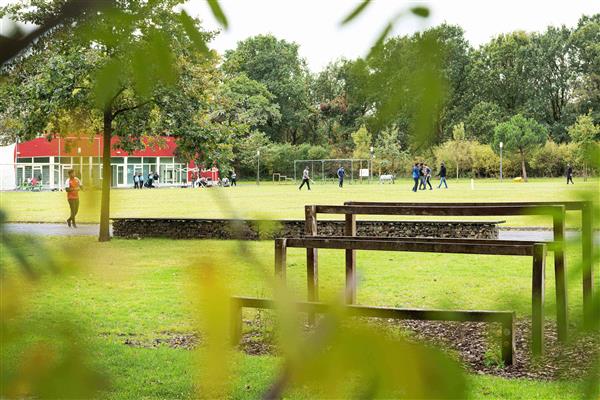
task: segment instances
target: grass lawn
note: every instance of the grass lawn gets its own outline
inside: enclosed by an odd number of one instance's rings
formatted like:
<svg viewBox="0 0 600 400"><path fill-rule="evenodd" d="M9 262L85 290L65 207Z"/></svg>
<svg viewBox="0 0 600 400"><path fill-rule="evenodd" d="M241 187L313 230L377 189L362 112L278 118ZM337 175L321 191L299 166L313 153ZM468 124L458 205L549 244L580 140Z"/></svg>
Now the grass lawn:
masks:
<svg viewBox="0 0 600 400"><path fill-rule="evenodd" d="M448 190L421 191L415 194L410 189L413 184L406 179L397 180L395 185L366 184L348 184L340 190L335 183L315 184L312 191L298 191L295 185L285 184L261 183L260 187L252 183L243 183L234 188L210 189L205 190L197 189L168 188L157 190L144 190L122 189L113 190L111 196L111 217L231 217L235 215L247 218L303 219L304 204L340 204L347 200L366 201L481 202L506 201L545 201L578 199L583 190L599 193L599 180L595 178L585 182L579 181L574 185L567 186L562 178L550 179L532 179L527 183L514 183L508 179L502 183L493 179L477 180L472 191L469 180L450 180ZM0 208L7 212L9 221L44 222L63 222L69 214L64 192L0 192ZM80 222L99 222L99 192L84 192L81 196ZM550 218L539 217L477 217L472 219L496 219L507 220L506 226L551 226ZM600 217L595 220L600 226ZM574 222L567 226L574 226Z"/></svg>
<svg viewBox="0 0 600 400"><path fill-rule="evenodd" d="M268 297L271 292L264 275L272 275L273 242L244 242L259 261L249 262L237 255L239 242L229 241L112 240L108 243L97 243L93 237L48 237L40 240L52 253L70 254L79 268L64 273L60 278L47 277L35 286L19 285L19 292L27 298L21 309L27 321L39 321L47 332L59 331L65 318L82 327L81 333L89 344L94 365L110 377L111 386L99 397L113 399L132 399L187 398L196 396L194 385L196 370L203 367L197 360L202 351L175 349L162 345L157 348L134 348L124 344L125 339L146 340L163 337L168 333L190 333L196 325L198 286L201 271L209 262L216 268L231 294ZM515 310L521 317L530 315L531 260L526 257L511 257L375 252L358 252L357 264L359 275L358 303L374 305L468 309ZM580 397L580 388L576 382L549 382L505 379L489 376L469 375L469 398L546 399L567 399ZM272 356L252 356L236 353L231 398L258 398L275 375L280 359ZM320 251L319 265L321 294L324 300L338 296L342 291L344 279L342 252ZM288 256L288 284L302 299L305 293L304 251L290 248ZM581 312L580 274L575 271L570 282L570 308L573 316ZM29 260L44 258L44 253L26 237L14 237ZM3 372L13 370L20 354L20 347L4 349L0 366ZM554 317L554 299L553 268L547 268L547 313ZM21 275L15 272L13 258L2 256L9 272L3 282L22 282ZM567 257L571 266L578 264L579 248L568 248ZM289 398L311 398L310 393L298 388L287 394ZM122 191L124 197L136 195L130 191ZM177 189L154 193L180 193ZM548 266L554 265L550 254ZM240 186L239 191L253 189Z"/></svg>

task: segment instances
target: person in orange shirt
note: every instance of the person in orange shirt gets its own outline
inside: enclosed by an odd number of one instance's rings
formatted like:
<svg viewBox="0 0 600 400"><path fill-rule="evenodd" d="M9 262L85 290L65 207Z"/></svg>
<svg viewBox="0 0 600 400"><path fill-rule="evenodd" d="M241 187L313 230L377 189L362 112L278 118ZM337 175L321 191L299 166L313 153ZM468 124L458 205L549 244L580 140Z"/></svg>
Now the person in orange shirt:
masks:
<svg viewBox="0 0 600 400"><path fill-rule="evenodd" d="M73 169L68 171L69 178L65 183L65 189L67 193L67 198L70 209L70 216L66 221L69 227L77 227L76 225L75 218L78 212L79 206L79 191L83 189L80 180L76 177Z"/></svg>

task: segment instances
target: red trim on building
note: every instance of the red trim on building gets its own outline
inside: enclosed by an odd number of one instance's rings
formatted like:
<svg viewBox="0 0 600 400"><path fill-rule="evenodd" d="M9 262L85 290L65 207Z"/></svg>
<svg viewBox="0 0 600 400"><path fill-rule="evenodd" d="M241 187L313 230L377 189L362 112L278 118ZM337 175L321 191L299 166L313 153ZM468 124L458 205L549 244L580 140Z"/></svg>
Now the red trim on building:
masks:
<svg viewBox="0 0 600 400"><path fill-rule="evenodd" d="M63 157L76 156L84 156L101 157L102 153L103 138L98 135L91 139L87 138L53 138L50 142L45 138L38 138L17 144L15 152L16 157L42 157L59 156ZM170 157L175 156L176 144L176 139L173 137L162 137L154 143L149 144L146 139L146 149L134 151L131 156L144 157ZM118 136L111 139L111 157L121 157L130 156L126 151L117 149L116 148L119 142Z"/></svg>

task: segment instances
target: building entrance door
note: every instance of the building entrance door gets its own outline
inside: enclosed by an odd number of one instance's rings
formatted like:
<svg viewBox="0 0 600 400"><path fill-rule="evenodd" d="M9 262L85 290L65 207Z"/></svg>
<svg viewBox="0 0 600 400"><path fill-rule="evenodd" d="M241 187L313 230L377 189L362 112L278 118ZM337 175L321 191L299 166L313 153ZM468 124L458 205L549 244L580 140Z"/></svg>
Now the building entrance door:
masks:
<svg viewBox="0 0 600 400"><path fill-rule="evenodd" d="M111 165L112 173L112 178L111 185L114 186L118 187L122 187L126 186L125 177L125 172L124 165L113 165L115 164Z"/></svg>
<svg viewBox="0 0 600 400"><path fill-rule="evenodd" d="M17 166L16 169L16 185L17 187L21 187L26 181L25 174L25 167L23 166Z"/></svg>

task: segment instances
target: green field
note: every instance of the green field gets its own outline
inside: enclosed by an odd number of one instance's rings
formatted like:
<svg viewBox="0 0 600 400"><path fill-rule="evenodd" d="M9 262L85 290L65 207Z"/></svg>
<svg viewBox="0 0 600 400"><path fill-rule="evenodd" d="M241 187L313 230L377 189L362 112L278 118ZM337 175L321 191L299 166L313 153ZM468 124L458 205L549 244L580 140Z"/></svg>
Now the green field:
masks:
<svg viewBox="0 0 600 400"><path fill-rule="evenodd" d="M212 264L232 294L265 297L272 293L264 274L272 274L273 246L271 241L246 243L258 261L250 263L239 255L238 241L113 240L108 243L98 243L92 237L46 238L41 241L43 248L27 237L15 237L17 247L25 253L28 260L44 261L45 254L58 254L66 265L65 253L75 266L58 277L47 276L35 285L25 285L12 257L3 257L9 271L2 285L17 284L19 294L27 299L21 305L21 318L45 332L60 332L65 321L77 326L90 354L93 366L109 377L110 387L100 394L101 398L128 399L190 398L195 396L195 371L204 367L197 363L199 352L160 346L153 348L134 348L124 344L126 339L149 342L169 334L193 332L197 323L198 307L198 283L205 265ZM468 309L515 310L521 318L530 314L530 262L528 258L490 256L372 252L359 252L357 263L359 278L358 302L365 304L413 307L430 307ZM551 399L578 398L581 389L576 382L547 382L469 375L469 398ZM253 356L237 353L231 381L231 398L257 398L264 391L276 372L280 359L273 356ZM323 300L339 296L343 287L343 261L340 251L320 251L320 287ZM288 259L290 288L302 299L305 291L304 251L290 248ZM2 371L14 371L23 345L39 338L40 333L32 329L16 343L3 350ZM570 309L576 320L581 308L580 275L574 271L570 284ZM553 269L547 268L547 309L550 319L554 314ZM310 392L300 388L288 393L289 398L312 398ZM578 262L578 248L572 246L567 253L571 266Z"/></svg>
<svg viewBox="0 0 600 400"><path fill-rule="evenodd" d="M267 182L258 186L253 183L245 183L233 188L211 189L194 189L168 188L157 190L144 190L122 189L113 190L111 196L111 217L196 217L201 218L237 216L247 218L303 219L304 204L341 204L347 200L364 201L482 202L507 201L545 201L578 199L582 192L598 191L600 180L596 179L567 186L562 179L551 179L532 179L527 183L515 183L507 179L502 183L493 179L476 180L473 191L468 180L449 180L449 190L444 189L414 193L410 190L412 183L406 179L397 180L395 184L362 183L348 184L340 190L335 183L316 183L310 193L304 189L299 192L294 184L275 184ZM9 221L40 222L63 222L69 214L64 192L1 192L1 208L7 212ZM99 222L99 192L82 192L79 222ZM551 226L550 219L531 217L491 217L486 219L507 220L506 226Z"/></svg>
<svg viewBox="0 0 600 400"><path fill-rule="evenodd" d="M3 384L23 370L19 364L30 345L44 338L54 342L68 327L77 331L75 342L82 345L93 369L102 372L109 383L96 397L114 399L140 399L189 398L198 396L197 378L207 365L201 361L205 351L203 345L194 351L171 347L165 344L145 347L128 346L126 342L149 343L176 335L189 335L198 330L200 283L207 265L214 267L230 295L272 297L273 243L199 240L114 240L100 244L92 237L47 237L38 239L12 235L12 248L18 249L33 268L43 268L50 255L57 256L64 271L56 276L49 274L34 283L28 283L17 269L17 261L3 244L2 262L8 272L2 278L3 324L16 324L17 336L3 335L1 367ZM113 190L111 215L118 217L137 216L283 218L303 218L303 205L313 203L339 204L348 200L448 202L453 201L494 201L563 200L578 199L584 188L588 193L598 188L598 179L568 187L556 178L520 184L490 180L476 181L473 191L468 181L450 181L450 189L411 193L408 180L399 181L394 185L356 184L340 189L334 184L316 184L311 192L299 192L295 186L263 183L259 186L247 183L235 188L207 189ZM529 258L471 255L359 252L357 262L359 285L357 302L370 305L427 308L513 310L524 319L530 315L531 263ZM469 397L476 399L573 399L582 397L579 382L509 379L468 373ZM265 391L277 373L282 358L272 355L251 355L236 351L229 381L230 398L257 398ZM2 206L11 221L63 221L67 212L65 193L49 192L36 193L2 192ZM331 250L319 252L320 296L325 301L340 298L345 283L342 253ZM578 324L581 311L580 252L578 244L574 243L567 248L569 271L569 307L573 324ZM305 295L305 252L291 248L288 255L288 280L291 291L301 300ZM98 192L83 192L80 221L97 222ZM555 315L553 268L547 268L546 307L549 319ZM507 226L550 226L550 221L538 218L507 218ZM309 399L317 395L306 388L299 387L286 392L286 398ZM252 261L240 251L242 243L257 258ZM554 265L551 252L546 265ZM596 274L596 287L600 286L600 274ZM33 362L43 366L43 359Z"/></svg>

